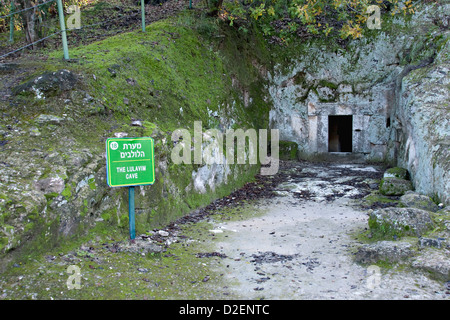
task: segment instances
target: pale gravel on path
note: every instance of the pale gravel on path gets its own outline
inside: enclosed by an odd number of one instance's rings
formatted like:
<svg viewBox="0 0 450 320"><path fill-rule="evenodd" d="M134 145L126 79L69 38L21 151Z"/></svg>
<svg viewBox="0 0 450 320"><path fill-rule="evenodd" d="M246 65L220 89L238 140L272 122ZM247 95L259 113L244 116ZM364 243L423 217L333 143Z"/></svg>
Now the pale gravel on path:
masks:
<svg viewBox="0 0 450 320"><path fill-rule="evenodd" d="M348 205L349 199L345 197L338 198L332 202L307 200L300 201L290 193L285 196L260 201L255 207L255 212L264 212L244 221L236 221L217 224L215 228L223 231L223 236L216 250L228 256L220 265L230 292L242 299L343 299L347 300L380 299L388 300L407 299L449 299L442 284L432 280L420 273L391 269L381 269L375 266L362 266L353 262L352 253L359 244L351 235L364 230L367 226L368 215ZM255 261L255 255L264 255L265 252L268 256L284 255L292 258L279 261Z"/></svg>

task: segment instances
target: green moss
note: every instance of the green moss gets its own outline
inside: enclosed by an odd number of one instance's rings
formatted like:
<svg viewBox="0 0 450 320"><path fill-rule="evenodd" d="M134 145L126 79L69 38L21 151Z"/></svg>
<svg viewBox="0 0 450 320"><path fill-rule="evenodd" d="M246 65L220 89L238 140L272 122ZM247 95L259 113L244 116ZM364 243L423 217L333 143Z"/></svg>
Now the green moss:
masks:
<svg viewBox="0 0 450 320"><path fill-rule="evenodd" d="M144 120L143 125L145 129L145 136L152 136L152 135L156 128L157 130L157 125L154 123L149 121L145 121Z"/></svg>
<svg viewBox="0 0 450 320"><path fill-rule="evenodd" d="M24 228L24 232L27 232L33 229L34 225L34 223L32 222L28 223L27 223Z"/></svg>
<svg viewBox="0 0 450 320"><path fill-rule="evenodd" d="M96 188L95 178L90 178L88 181L89 188L92 190L95 190Z"/></svg>
<svg viewBox="0 0 450 320"><path fill-rule="evenodd" d="M101 213L101 218L106 222L110 221L114 213L114 209L110 209L110 210L105 211Z"/></svg>
<svg viewBox="0 0 450 320"><path fill-rule="evenodd" d="M258 172L259 166L234 166L226 183L204 193L197 193L192 186L192 172L199 169L199 165L173 165L169 159L173 144L170 138L172 131L181 127L192 131L194 121L202 121L204 129L228 126L227 119L233 119L236 128L267 128L270 104L264 101L266 95L262 71L255 66L266 66L270 58L259 35L242 36L234 30L217 25L212 34L198 32L196 13L192 13L191 25L184 19L183 26L177 18L148 25L146 34L136 30L84 46L69 48L72 61L68 64L61 60L61 50L50 53L47 61L38 63L25 78L29 80L47 71L68 69L80 75L80 80L75 89L58 97L50 97L43 102L30 97L17 97L17 105L26 105L27 109L14 108L10 114L33 123L40 114L51 114L62 118L63 114L74 121L65 120L64 125L39 124L40 135L27 140L14 141L30 152L40 146L39 151L55 154L58 164L42 161L39 167L40 179L48 177L59 169L67 182L61 193L72 210L69 218L75 221L74 237L78 237L89 231L100 215L107 227L124 233L128 231L127 199L126 190L106 191L102 179L90 178L87 182L89 188L86 200L76 195L76 181L72 180L80 170L100 172L103 162L92 169L93 159L104 153L104 140L117 132L126 132L130 136L152 136L155 140L155 163L166 163L168 169L158 172L155 184L145 188L145 195L136 194L137 216L137 230L144 233L149 229L162 226L241 187ZM46 202L41 209L31 215L35 218L26 230L32 235L23 242L25 255L32 250L43 253L56 244L72 240L60 234L58 208L51 206L58 193L46 194ZM113 198L114 208L99 212L107 196ZM253 100L244 107L243 92L248 92ZM143 127L130 126L132 118L142 120ZM80 167L67 165L80 158ZM208 18L202 17L205 26L213 21ZM46 206L48 215L38 218ZM2 220L7 219L2 203ZM216 36L217 32L225 34L224 38ZM67 174L61 170L66 166Z"/></svg>
<svg viewBox="0 0 450 320"><path fill-rule="evenodd" d="M229 222L232 221L242 221L261 216L265 214L267 210L259 208L260 209L256 209L253 201L246 201L244 200L232 206L224 207L220 209L215 211L210 217L211 220L220 222L225 221ZM218 235L218 236L220 240L220 235Z"/></svg>
<svg viewBox="0 0 450 320"><path fill-rule="evenodd" d="M404 179L408 179L409 175L407 169L399 167L394 167L386 170L386 173L393 177Z"/></svg>
<svg viewBox="0 0 450 320"><path fill-rule="evenodd" d="M331 89L336 90L338 87L338 85L329 81L325 80L324 81L323 79L319 81L319 86L323 87L327 87Z"/></svg>
<svg viewBox="0 0 450 320"><path fill-rule="evenodd" d="M404 194L405 192L413 189L412 182L408 180L392 177L386 177L381 180L379 190L381 194L391 196L400 196Z"/></svg>
<svg viewBox="0 0 450 320"><path fill-rule="evenodd" d="M368 223L370 230L371 241L386 240L394 240L403 237L406 233L396 228L391 224L383 221L380 223L377 219L370 215ZM408 230L406 230L406 227L404 231L408 231L410 227L407 227Z"/></svg>
<svg viewBox="0 0 450 320"><path fill-rule="evenodd" d="M61 193L61 195L65 197L68 201L72 196L72 188L70 184L67 184L65 188Z"/></svg>
<svg viewBox="0 0 450 320"><path fill-rule="evenodd" d="M47 256L55 256L55 261L48 261L42 256L34 255L18 263L21 267L14 267L4 271L2 286L7 299L95 299L208 299L229 298L234 296L222 296L227 291L222 283L223 275L216 271L221 262L221 258L198 258L196 254L200 252L212 252L211 235L208 230L212 228L211 223L202 222L181 226L180 234L184 237L160 253L141 254L109 251L104 244L108 244L111 248L118 241L111 239L120 239L125 236L118 230L105 229L103 224L99 224L87 236L75 239L47 252ZM82 275L80 289L69 290L66 284L70 274L66 271L70 264L80 268ZM18 276L22 276L21 286L17 288L15 283Z"/></svg>
<svg viewBox="0 0 450 320"><path fill-rule="evenodd" d="M47 200L47 201L51 201L51 200L59 195L57 192L53 192L45 194L45 196Z"/></svg>
<svg viewBox="0 0 450 320"><path fill-rule="evenodd" d="M393 269L397 264L390 261L387 259L384 260L379 260L373 265L375 265L383 269L388 269L386 270Z"/></svg>
<svg viewBox="0 0 450 320"><path fill-rule="evenodd" d="M440 35L434 39L436 46L437 52L439 52L443 50L447 44L449 39L449 37L448 36Z"/></svg>
<svg viewBox="0 0 450 320"><path fill-rule="evenodd" d="M83 204L80 210L80 215L81 217L85 217L88 212L89 208L88 210L88 202L85 198L83 201Z"/></svg>
<svg viewBox="0 0 450 320"><path fill-rule="evenodd" d="M13 235L14 233L14 229L16 229L12 226L8 225L4 225L3 227L5 234Z"/></svg>
<svg viewBox="0 0 450 320"><path fill-rule="evenodd" d="M8 238L6 237L0 237L0 252L3 252L8 243Z"/></svg>
<svg viewBox="0 0 450 320"><path fill-rule="evenodd" d="M159 21L148 26L146 33L136 31L108 38L103 41L71 50L71 56L75 59L80 59L81 69L88 73L95 74L97 80L89 81L92 96L102 100L107 108L116 112L118 117L152 119L162 125L164 130L177 128L181 125L185 125L187 121L200 120L207 122L207 107L215 109L221 102L222 92L226 92L223 79L224 66L216 53L203 44L197 35L190 29L176 26L170 21ZM110 72L112 65L115 69L114 77Z"/></svg>
<svg viewBox="0 0 450 320"><path fill-rule="evenodd" d="M383 195L376 191L366 196L358 202L364 207L368 207L369 208L375 205L380 204L390 204L393 206L400 206L400 201L391 197Z"/></svg>
<svg viewBox="0 0 450 320"><path fill-rule="evenodd" d="M154 194L156 198L159 192L165 195L162 201L158 202L152 209L151 217L146 223L154 227L160 227L194 210L205 206L217 199L227 195L241 187L247 182L252 180L259 169L259 166L241 165L236 165L232 170L238 172L237 178L218 186L213 191L207 187L206 193L201 193L192 189L192 170L196 170L190 166L181 166L184 170L175 165L169 172L171 181L176 188L172 188L166 195L164 182L157 181L155 185L151 187L151 192L150 199Z"/></svg>
<svg viewBox="0 0 450 320"><path fill-rule="evenodd" d="M279 141L279 156L281 160L297 160L298 145L296 142L286 141Z"/></svg>

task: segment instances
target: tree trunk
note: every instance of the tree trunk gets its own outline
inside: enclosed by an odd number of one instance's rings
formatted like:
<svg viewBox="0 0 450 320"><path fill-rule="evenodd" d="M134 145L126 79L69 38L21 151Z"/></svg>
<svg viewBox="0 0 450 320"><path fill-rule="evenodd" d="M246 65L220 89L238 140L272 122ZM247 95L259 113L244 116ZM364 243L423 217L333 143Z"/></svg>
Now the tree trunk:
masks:
<svg viewBox="0 0 450 320"><path fill-rule="evenodd" d="M36 18L37 20L36 13L37 11L35 7L34 9L27 10L22 12L22 17L27 43L32 43L36 41L37 39L37 27ZM21 5L23 9L30 8L34 6L31 2L31 0L20 0ZM34 45L30 46L34 49Z"/></svg>
<svg viewBox="0 0 450 320"><path fill-rule="evenodd" d="M209 9L209 14L212 16L217 16L219 13L223 3L223 0L208 0Z"/></svg>

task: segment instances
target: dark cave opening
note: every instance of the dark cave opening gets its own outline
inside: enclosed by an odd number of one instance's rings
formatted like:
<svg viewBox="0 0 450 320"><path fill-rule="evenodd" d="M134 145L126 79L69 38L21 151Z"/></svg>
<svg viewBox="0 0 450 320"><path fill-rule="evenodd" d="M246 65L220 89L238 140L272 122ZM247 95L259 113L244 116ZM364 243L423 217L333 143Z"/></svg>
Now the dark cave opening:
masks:
<svg viewBox="0 0 450 320"><path fill-rule="evenodd" d="M328 118L328 133L329 138L328 142L328 152L352 152L352 141L353 115L330 115Z"/></svg>

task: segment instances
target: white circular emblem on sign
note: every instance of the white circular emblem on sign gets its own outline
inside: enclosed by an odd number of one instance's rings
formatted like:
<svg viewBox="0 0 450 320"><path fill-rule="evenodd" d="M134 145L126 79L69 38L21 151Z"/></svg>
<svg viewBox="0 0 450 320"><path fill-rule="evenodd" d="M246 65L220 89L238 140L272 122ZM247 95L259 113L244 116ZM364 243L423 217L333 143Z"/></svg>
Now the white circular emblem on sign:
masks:
<svg viewBox="0 0 450 320"><path fill-rule="evenodd" d="M118 149L118 143L116 142L112 142L110 143L110 147L113 151L114 150Z"/></svg>

